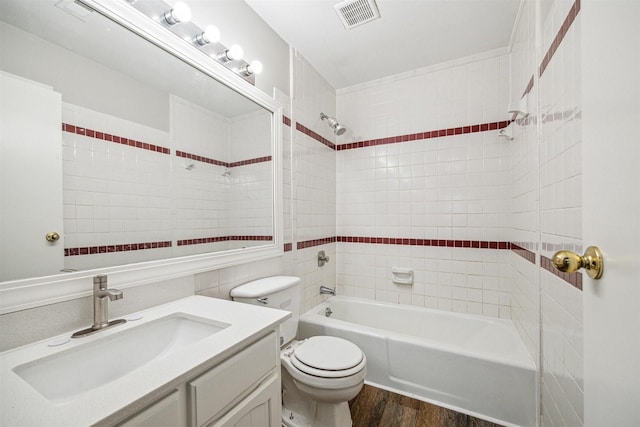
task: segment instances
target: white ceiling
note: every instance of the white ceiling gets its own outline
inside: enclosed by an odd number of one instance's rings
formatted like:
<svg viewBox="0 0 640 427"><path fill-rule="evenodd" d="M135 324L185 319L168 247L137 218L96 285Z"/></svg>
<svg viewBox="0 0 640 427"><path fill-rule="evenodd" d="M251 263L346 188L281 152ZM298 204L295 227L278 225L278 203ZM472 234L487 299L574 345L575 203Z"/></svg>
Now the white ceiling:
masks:
<svg viewBox="0 0 640 427"><path fill-rule="evenodd" d="M334 88L338 89L396 74L488 51L508 47L521 0L376 0L382 18L348 30L344 28L333 7L339 0L245 0L284 40L299 51Z"/></svg>

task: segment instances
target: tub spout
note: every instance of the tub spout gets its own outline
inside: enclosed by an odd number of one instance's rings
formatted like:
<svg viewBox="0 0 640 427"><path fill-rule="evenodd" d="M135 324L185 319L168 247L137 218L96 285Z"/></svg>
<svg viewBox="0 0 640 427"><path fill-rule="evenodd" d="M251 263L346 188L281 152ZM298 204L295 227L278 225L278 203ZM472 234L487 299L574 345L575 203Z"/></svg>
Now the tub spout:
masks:
<svg viewBox="0 0 640 427"><path fill-rule="evenodd" d="M325 286L321 286L320 289L320 294L323 294L336 295L336 290Z"/></svg>

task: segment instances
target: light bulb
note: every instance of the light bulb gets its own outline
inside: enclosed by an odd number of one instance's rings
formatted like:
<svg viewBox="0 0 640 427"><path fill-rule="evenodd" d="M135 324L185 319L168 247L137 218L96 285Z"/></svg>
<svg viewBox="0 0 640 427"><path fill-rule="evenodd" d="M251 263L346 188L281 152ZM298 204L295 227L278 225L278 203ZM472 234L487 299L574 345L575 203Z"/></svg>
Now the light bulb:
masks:
<svg viewBox="0 0 640 427"><path fill-rule="evenodd" d="M191 18L191 11L188 5L182 2L178 2L174 4L172 9L164 14L164 18L168 24L173 25L180 22L188 22Z"/></svg>
<svg viewBox="0 0 640 427"><path fill-rule="evenodd" d="M217 27L211 25L206 27L204 32L199 34L194 37L195 42L202 46L203 46L209 43L215 43L219 41L220 37L220 32Z"/></svg>
<svg viewBox="0 0 640 427"><path fill-rule="evenodd" d="M244 54L243 49L238 45L233 45L227 50L226 55L229 60L241 60Z"/></svg>
<svg viewBox="0 0 640 427"><path fill-rule="evenodd" d="M203 34L204 39L209 43L215 43L219 41L220 39L220 32L218 28L212 25L210 25L205 28L205 30Z"/></svg>
<svg viewBox="0 0 640 427"><path fill-rule="evenodd" d="M249 72L254 74L258 74L262 73L263 69L263 65L260 61L256 60L255 60L251 62L251 64L246 68Z"/></svg>

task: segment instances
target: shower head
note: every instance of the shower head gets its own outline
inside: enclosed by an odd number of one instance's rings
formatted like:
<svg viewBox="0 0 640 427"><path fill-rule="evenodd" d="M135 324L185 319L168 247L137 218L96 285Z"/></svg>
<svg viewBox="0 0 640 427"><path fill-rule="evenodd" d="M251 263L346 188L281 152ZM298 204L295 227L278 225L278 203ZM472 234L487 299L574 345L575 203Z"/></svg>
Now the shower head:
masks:
<svg viewBox="0 0 640 427"><path fill-rule="evenodd" d="M334 130L334 134L338 135L342 135L346 132L347 128L340 124L339 124L335 118L328 116L321 112L320 116L322 120L326 120L328 125Z"/></svg>

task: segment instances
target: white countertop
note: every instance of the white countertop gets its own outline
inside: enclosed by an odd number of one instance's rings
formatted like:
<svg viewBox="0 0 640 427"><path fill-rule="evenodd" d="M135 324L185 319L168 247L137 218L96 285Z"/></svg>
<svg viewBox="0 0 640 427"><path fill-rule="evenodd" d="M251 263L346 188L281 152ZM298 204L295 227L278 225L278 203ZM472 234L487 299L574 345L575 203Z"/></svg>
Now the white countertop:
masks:
<svg viewBox="0 0 640 427"><path fill-rule="evenodd" d="M145 407L179 384L191 378L202 370L218 363L270 331L290 316L289 312L201 296L193 296L138 312L144 317L79 339L73 339L63 345L49 348L48 343L56 339L70 336L74 331L1 353L0 358L0 426L66 426L109 425L124 413L132 414ZM211 320L232 325L184 349L159 360L155 360L123 376L95 389L79 395L66 402L53 404L13 371L17 366L107 337L174 313L185 313ZM124 318L136 318L135 313Z"/></svg>

